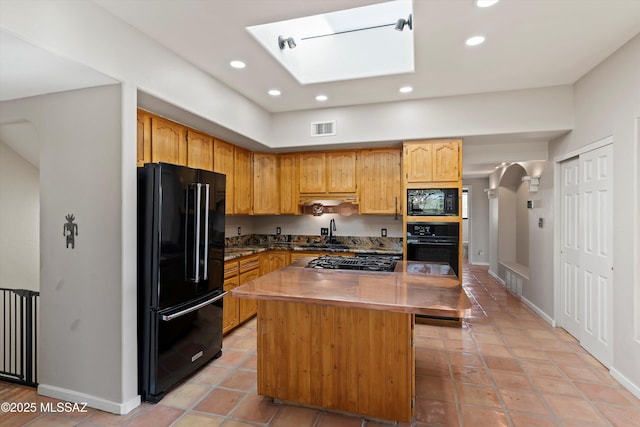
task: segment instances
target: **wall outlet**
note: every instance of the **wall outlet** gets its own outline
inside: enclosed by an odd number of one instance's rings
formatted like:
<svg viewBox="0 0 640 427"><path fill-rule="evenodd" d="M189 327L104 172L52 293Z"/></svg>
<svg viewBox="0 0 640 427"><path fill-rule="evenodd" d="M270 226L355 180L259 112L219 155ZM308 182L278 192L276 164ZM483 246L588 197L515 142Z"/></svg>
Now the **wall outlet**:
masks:
<svg viewBox="0 0 640 427"><path fill-rule="evenodd" d="M281 227L276 227L276 235L281 235Z"/></svg>
<svg viewBox="0 0 640 427"><path fill-rule="evenodd" d="M329 228L323 227L321 229L321 236L328 236L329 232Z"/></svg>
<svg viewBox="0 0 640 427"><path fill-rule="evenodd" d="M240 235L242 234L242 231L240 226L238 226L237 229L237 234Z"/></svg>
<svg viewBox="0 0 640 427"><path fill-rule="evenodd" d="M382 228L381 231L381 237L387 237L387 230L386 228Z"/></svg>

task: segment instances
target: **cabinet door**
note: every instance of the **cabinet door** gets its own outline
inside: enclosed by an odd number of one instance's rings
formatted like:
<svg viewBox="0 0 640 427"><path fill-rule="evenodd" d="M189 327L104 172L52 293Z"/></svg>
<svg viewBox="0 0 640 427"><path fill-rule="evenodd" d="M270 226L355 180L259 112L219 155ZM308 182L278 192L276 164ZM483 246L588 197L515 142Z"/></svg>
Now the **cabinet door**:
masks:
<svg viewBox="0 0 640 427"><path fill-rule="evenodd" d="M226 142L216 139L214 139L214 171L226 175L226 214L233 214L234 208L234 146Z"/></svg>
<svg viewBox="0 0 640 427"><path fill-rule="evenodd" d="M187 162L186 128L176 123L152 115L151 122L151 138L152 142L151 147L151 162L163 162L181 165L185 166Z"/></svg>
<svg viewBox="0 0 640 427"><path fill-rule="evenodd" d="M357 188L357 170L356 166L357 160L357 153L353 151L346 152L327 152L326 162L328 185L327 191L330 193L355 193Z"/></svg>
<svg viewBox="0 0 640 427"><path fill-rule="evenodd" d="M229 293L223 298L223 333L228 332L240 323L239 316L239 298L234 297ZM230 292L233 289L239 285L239 277L234 275L233 277L225 279L224 284L224 291Z"/></svg>
<svg viewBox="0 0 640 427"><path fill-rule="evenodd" d="M404 166L405 166L405 180L410 183L415 182L432 182L432 166L433 162L432 145L431 143L407 143L405 146Z"/></svg>
<svg viewBox="0 0 640 427"><path fill-rule="evenodd" d="M151 116L143 110L138 110L137 115L137 166L139 167L147 163L151 162Z"/></svg>
<svg viewBox="0 0 640 427"><path fill-rule="evenodd" d="M275 154L259 153L253 153L253 214L278 214L280 205L280 184L279 177L278 156Z"/></svg>
<svg viewBox="0 0 640 427"><path fill-rule="evenodd" d="M326 186L325 153L321 152L312 152L308 153L299 153L299 170L300 176L299 189L300 193L311 193L315 194L320 193L326 193Z"/></svg>
<svg viewBox="0 0 640 427"><path fill-rule="evenodd" d="M252 209L252 178L251 155L251 151L236 146L234 149L234 214L250 214Z"/></svg>
<svg viewBox="0 0 640 427"><path fill-rule="evenodd" d="M298 174L297 154L279 154L280 174L280 214L299 214L300 210L298 205L299 201L298 185L299 181Z"/></svg>
<svg viewBox="0 0 640 427"><path fill-rule="evenodd" d="M432 180L435 182L450 181L458 181L460 177L459 159L460 155L460 145L458 141L447 141L441 142L433 143L432 153L433 157L433 165Z"/></svg>
<svg viewBox="0 0 640 427"><path fill-rule="evenodd" d="M200 169L212 171L213 169L213 138L207 135L189 129L187 132L187 166Z"/></svg>
<svg viewBox="0 0 640 427"><path fill-rule="evenodd" d="M253 299L241 298L239 300L239 313L240 323L247 319L256 314L257 310L257 300ZM240 275L239 285L241 285L255 279L259 277L260 275L259 269L255 269Z"/></svg>
<svg viewBox="0 0 640 427"><path fill-rule="evenodd" d="M268 251L261 253L260 261L260 267L261 275L264 275L279 269L287 265L287 253L283 251Z"/></svg>
<svg viewBox="0 0 640 427"><path fill-rule="evenodd" d="M364 150L360 152L359 160L360 168L360 214L393 214L400 213L400 207L402 203L401 194L401 182L400 149L381 149L379 150Z"/></svg>

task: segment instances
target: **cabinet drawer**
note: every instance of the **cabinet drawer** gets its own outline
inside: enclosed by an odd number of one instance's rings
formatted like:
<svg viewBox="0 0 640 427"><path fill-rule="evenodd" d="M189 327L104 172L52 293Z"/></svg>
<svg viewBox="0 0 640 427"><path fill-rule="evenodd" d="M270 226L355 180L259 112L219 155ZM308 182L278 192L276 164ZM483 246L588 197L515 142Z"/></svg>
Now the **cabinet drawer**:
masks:
<svg viewBox="0 0 640 427"><path fill-rule="evenodd" d="M259 256L254 256L249 257L241 259L240 258L239 265L239 269L241 274L248 271L259 268Z"/></svg>
<svg viewBox="0 0 640 427"><path fill-rule="evenodd" d="M235 261L229 261L225 262L224 267L224 278L225 280L231 277L236 276L239 274L239 264L237 260L233 260Z"/></svg>

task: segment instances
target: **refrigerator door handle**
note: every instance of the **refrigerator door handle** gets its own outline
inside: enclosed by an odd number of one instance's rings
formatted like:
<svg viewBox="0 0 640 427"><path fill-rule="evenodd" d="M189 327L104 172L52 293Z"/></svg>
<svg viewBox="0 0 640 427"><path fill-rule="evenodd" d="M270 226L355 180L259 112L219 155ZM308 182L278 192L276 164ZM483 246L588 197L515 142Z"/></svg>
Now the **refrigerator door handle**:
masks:
<svg viewBox="0 0 640 427"><path fill-rule="evenodd" d="M203 302L196 305L175 313L170 314L161 316L161 320L166 321L170 321L177 318L197 310L205 306L213 303L221 299L229 293L225 291L215 297Z"/></svg>
<svg viewBox="0 0 640 427"><path fill-rule="evenodd" d="M200 280L200 257L201 201L201 188L202 184L196 183L188 184L186 203L185 228L185 279L197 284ZM190 212L193 212L193 230L190 234L189 229ZM192 192L194 199L192 208L189 200ZM189 240L192 236L193 241Z"/></svg>
<svg viewBox="0 0 640 427"><path fill-rule="evenodd" d="M200 280L200 244L201 212L201 190L202 184L198 183L196 186L196 204L195 211L197 212L195 228L194 263L195 271L193 281L197 284Z"/></svg>
<svg viewBox="0 0 640 427"><path fill-rule="evenodd" d="M208 263L209 241L209 210L210 192L210 188L209 184L204 184L205 196L205 201L204 205L205 213L204 236L204 242L203 275L203 280L208 280Z"/></svg>

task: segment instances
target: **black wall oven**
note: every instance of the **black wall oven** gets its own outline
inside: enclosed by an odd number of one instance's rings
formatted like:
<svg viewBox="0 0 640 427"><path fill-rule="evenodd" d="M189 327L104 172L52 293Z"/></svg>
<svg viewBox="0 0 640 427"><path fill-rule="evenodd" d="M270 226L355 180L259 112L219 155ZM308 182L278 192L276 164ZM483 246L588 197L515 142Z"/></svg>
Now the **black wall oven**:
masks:
<svg viewBox="0 0 640 427"><path fill-rule="evenodd" d="M459 224L456 222L424 223L407 223L406 237L407 241L407 261L439 262L448 263L459 278Z"/></svg>

